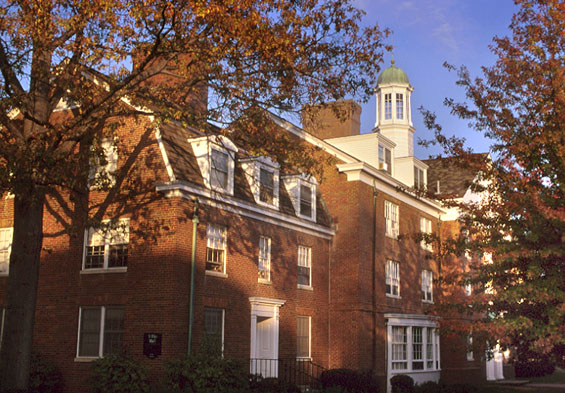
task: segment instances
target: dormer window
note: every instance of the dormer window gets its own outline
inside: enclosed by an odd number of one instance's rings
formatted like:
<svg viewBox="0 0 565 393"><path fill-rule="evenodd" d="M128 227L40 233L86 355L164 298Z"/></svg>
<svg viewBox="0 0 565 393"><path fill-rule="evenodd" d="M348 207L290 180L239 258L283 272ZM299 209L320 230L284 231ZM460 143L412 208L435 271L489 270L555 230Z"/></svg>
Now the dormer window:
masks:
<svg viewBox="0 0 565 393"><path fill-rule="evenodd" d="M392 157L391 150L381 144L379 144L378 153L379 154L378 161L378 169L383 170L390 174L392 173Z"/></svg>
<svg viewBox="0 0 565 393"><path fill-rule="evenodd" d="M390 93L384 95L385 111L385 120L393 119L392 118L392 94Z"/></svg>
<svg viewBox="0 0 565 393"><path fill-rule="evenodd" d="M202 177L204 185L209 189L227 194L233 195L235 162L235 155L237 148L229 139L223 136L215 136L211 137L204 137L189 139L193 149Z"/></svg>
<svg viewBox="0 0 565 393"><path fill-rule="evenodd" d="M262 156L243 159L240 162L244 171L256 203L271 208L278 209L279 205L279 167L277 163L267 157Z"/></svg>
<svg viewBox="0 0 565 393"><path fill-rule="evenodd" d="M312 188L307 185L300 185L300 215L310 217L312 216Z"/></svg>
<svg viewBox="0 0 565 393"><path fill-rule="evenodd" d="M285 176L283 179L285 186L291 198L292 203L296 213L299 217L314 221L316 220L316 191L317 181L312 177L308 177L305 175L293 175L291 176Z"/></svg>
<svg viewBox="0 0 565 393"><path fill-rule="evenodd" d="M403 108L404 110L403 103L403 94L397 93L396 96L396 118L399 119L403 119Z"/></svg>
<svg viewBox="0 0 565 393"><path fill-rule="evenodd" d="M260 201L269 204L273 204L274 196L274 173L265 168L260 168L259 185L259 191Z"/></svg>
<svg viewBox="0 0 565 393"><path fill-rule="evenodd" d="M423 190L426 187L425 174L424 170L416 166L414 166L414 188Z"/></svg>

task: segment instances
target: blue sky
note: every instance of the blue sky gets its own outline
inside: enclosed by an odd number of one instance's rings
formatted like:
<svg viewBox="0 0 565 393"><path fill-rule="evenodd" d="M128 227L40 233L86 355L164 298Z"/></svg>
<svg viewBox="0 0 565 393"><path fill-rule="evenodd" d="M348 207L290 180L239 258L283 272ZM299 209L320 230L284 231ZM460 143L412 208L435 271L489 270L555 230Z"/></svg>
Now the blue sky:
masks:
<svg viewBox="0 0 565 393"><path fill-rule="evenodd" d="M488 47L494 36L506 36L510 34L508 27L512 16L517 9L512 0L353 0L356 6L367 12L364 23L372 25L376 23L382 28L387 27L393 31L388 41L394 46L393 54L385 55L384 68L388 67L393 55L397 66L406 72L414 89L412 96L413 120L417 138L429 139L433 134L423 126L422 115L415 109L422 106L438 114L438 120L448 135L464 136L475 152L487 152L490 142L482 138L481 134L469 127L467 121L454 118L443 105L444 98L449 97L460 101L464 100L464 91L455 85L456 75L442 66L445 61L456 66L465 65L473 76L480 75L480 66L491 66L496 60ZM370 132L375 122L375 97L364 104L361 121L361 133ZM417 158L426 158L430 155L441 153L438 147L424 148L420 146L415 146Z"/></svg>

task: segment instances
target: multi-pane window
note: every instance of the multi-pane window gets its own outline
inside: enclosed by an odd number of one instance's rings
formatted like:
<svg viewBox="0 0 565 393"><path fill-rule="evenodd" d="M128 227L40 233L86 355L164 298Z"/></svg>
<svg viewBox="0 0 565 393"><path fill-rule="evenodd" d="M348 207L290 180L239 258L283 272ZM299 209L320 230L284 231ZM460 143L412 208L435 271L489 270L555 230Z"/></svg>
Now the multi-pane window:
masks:
<svg viewBox="0 0 565 393"><path fill-rule="evenodd" d="M9 265L11 249L13 234L13 228L0 228L0 274L8 274L9 270Z"/></svg>
<svg viewBox="0 0 565 393"><path fill-rule="evenodd" d="M431 235L432 231L432 227L431 229L432 224L430 219L421 216L420 221L420 232L424 235ZM431 252L433 250L432 239L428 237L424 236L424 237L420 243L422 248L426 250Z"/></svg>
<svg viewBox="0 0 565 393"><path fill-rule="evenodd" d="M262 280L270 281L270 274L271 252L271 239L268 237L261 236L259 240L259 250L258 271L259 279Z"/></svg>
<svg viewBox="0 0 565 393"><path fill-rule="evenodd" d="M99 228L89 228L86 232L86 241L84 263L83 270L93 269L100 269L123 268L127 267L128 261L129 237L129 219L122 219L115 221L104 221Z"/></svg>
<svg viewBox="0 0 565 393"><path fill-rule="evenodd" d="M378 169L384 170L388 173L391 174L392 168L392 156L391 151L390 149L383 146L383 145L379 144L378 149L378 153L379 167Z"/></svg>
<svg viewBox="0 0 565 393"><path fill-rule="evenodd" d="M415 166L414 167L414 188L424 190L426 185L424 175L424 170Z"/></svg>
<svg viewBox="0 0 565 393"><path fill-rule="evenodd" d="M392 326L392 370L403 370L407 369L407 361L408 357L407 348L407 328L403 326Z"/></svg>
<svg viewBox="0 0 565 393"><path fill-rule="evenodd" d="M298 285L302 286L311 287L311 247L298 246Z"/></svg>
<svg viewBox="0 0 565 393"><path fill-rule="evenodd" d="M433 300L433 272L428 270L423 270L421 275L422 287L422 301L427 302L432 302Z"/></svg>
<svg viewBox="0 0 565 393"><path fill-rule="evenodd" d="M108 354L118 354L122 353L124 325L123 327L124 315L124 308L115 306L104 306L100 307L81 307L80 311L79 328L79 336L77 354L78 357L101 357Z"/></svg>
<svg viewBox="0 0 565 393"><path fill-rule="evenodd" d="M399 206L389 201L385 201L385 232L386 236L397 239L399 234Z"/></svg>
<svg viewBox="0 0 565 393"><path fill-rule="evenodd" d="M264 168L260 168L260 174L259 191L260 201L265 203L272 204L274 200L274 173Z"/></svg>
<svg viewBox="0 0 565 393"><path fill-rule="evenodd" d="M312 187L302 184L300 186L300 215L310 217L312 216Z"/></svg>
<svg viewBox="0 0 565 393"><path fill-rule="evenodd" d="M385 119L387 120L392 119L392 94L389 93L384 95L385 115Z"/></svg>
<svg viewBox="0 0 565 393"><path fill-rule="evenodd" d="M228 173L229 175L228 162L229 158L227 153L211 148L211 162L210 183L212 188L216 189L220 189L227 190L228 186Z"/></svg>
<svg viewBox="0 0 565 393"><path fill-rule="evenodd" d="M404 107L403 102L403 94L399 93L396 93L396 118L399 119L403 119L403 112Z"/></svg>
<svg viewBox="0 0 565 393"><path fill-rule="evenodd" d="M464 292L466 296L471 296L472 292L472 287L471 283L469 279L468 278L464 284Z"/></svg>
<svg viewBox="0 0 565 393"><path fill-rule="evenodd" d="M226 229L225 227L213 224L208 224L207 229L207 240L206 263L206 270L222 273L225 273L226 247Z"/></svg>
<svg viewBox="0 0 565 393"><path fill-rule="evenodd" d="M391 296L395 296L395 297L399 296L399 290L400 286L399 281L399 263L391 260L387 260L385 270L386 280L385 285L386 283L386 294Z"/></svg>
<svg viewBox="0 0 565 393"><path fill-rule="evenodd" d="M214 350L219 352L223 352L224 326L224 310L220 308L204 307L204 334L206 338L208 344L212 346Z"/></svg>
<svg viewBox="0 0 565 393"><path fill-rule="evenodd" d="M436 327L424 326L391 326L389 333L390 366L391 370L406 371L431 370L439 370L439 338Z"/></svg>
<svg viewBox="0 0 565 393"><path fill-rule="evenodd" d="M297 316L297 358L310 358L310 354L311 322L311 317L307 316Z"/></svg>
<svg viewBox="0 0 565 393"><path fill-rule="evenodd" d="M423 327L412 327L412 370L424 370L424 363L423 340Z"/></svg>

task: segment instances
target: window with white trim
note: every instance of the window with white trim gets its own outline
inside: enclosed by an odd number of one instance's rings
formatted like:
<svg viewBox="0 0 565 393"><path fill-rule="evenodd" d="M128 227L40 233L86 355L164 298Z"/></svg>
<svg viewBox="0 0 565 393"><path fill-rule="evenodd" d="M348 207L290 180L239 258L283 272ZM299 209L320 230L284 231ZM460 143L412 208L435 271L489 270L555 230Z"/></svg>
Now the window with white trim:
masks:
<svg viewBox="0 0 565 393"><path fill-rule="evenodd" d="M396 93L396 118L399 119L403 119L404 110L403 99L403 94L399 93Z"/></svg>
<svg viewBox="0 0 565 393"><path fill-rule="evenodd" d="M422 286L422 301L432 303L433 301L433 272L429 270L422 270L421 276Z"/></svg>
<svg viewBox="0 0 565 393"><path fill-rule="evenodd" d="M390 353L389 362L389 366L392 371L396 373L400 372L421 371L432 371L439 370L439 339L438 330L436 327L412 325L405 326L399 325L390 327L389 346Z"/></svg>
<svg viewBox="0 0 565 393"><path fill-rule="evenodd" d="M99 306L97 307L81 307L79 311L79 331L77 347L77 357L84 357L88 358L101 357L110 354L121 354L123 350L124 318L124 308L117 306Z"/></svg>
<svg viewBox="0 0 565 393"><path fill-rule="evenodd" d="M299 206L300 210L300 216L312 217L312 189L309 185L301 184L300 187L300 202Z"/></svg>
<svg viewBox="0 0 565 393"><path fill-rule="evenodd" d="M129 218L115 220L106 220L101 223L100 227L87 229L85 235L85 248L83 266L83 270L100 269L113 269L117 268L122 269L127 268L128 261L129 235Z"/></svg>
<svg viewBox="0 0 565 393"><path fill-rule="evenodd" d="M271 252L271 239L268 237L260 236L259 243L259 249L258 272L259 280L270 281L270 274Z"/></svg>
<svg viewBox="0 0 565 393"><path fill-rule="evenodd" d="M390 149L386 147L379 143L378 148L378 169L383 170L390 174L392 173L392 154L391 149Z"/></svg>
<svg viewBox="0 0 565 393"><path fill-rule="evenodd" d="M472 333L469 333L466 337L466 348L467 346L466 357L467 361L472 361L474 360L473 345L473 340Z"/></svg>
<svg viewBox="0 0 565 393"><path fill-rule="evenodd" d="M0 228L0 275L9 273L9 265L13 235L13 228Z"/></svg>
<svg viewBox="0 0 565 393"><path fill-rule="evenodd" d="M213 345L213 349L223 353L224 347L224 326L225 310L220 308L206 307L204 309L204 335L209 344Z"/></svg>
<svg viewBox="0 0 565 393"><path fill-rule="evenodd" d="M429 237L432 233L432 226L431 228L432 223L430 219L424 217L420 217L420 231L424 237L421 241L420 244L423 249L429 251L433 251L433 245L430 238Z"/></svg>
<svg viewBox="0 0 565 393"><path fill-rule="evenodd" d="M400 289L399 282L399 262L391 260L387 260L385 270L386 280L385 285L386 283L386 295L396 297L400 297L399 290Z"/></svg>
<svg viewBox="0 0 565 393"><path fill-rule="evenodd" d="M298 287L311 287L311 247L299 246L298 249Z"/></svg>
<svg viewBox="0 0 565 393"><path fill-rule="evenodd" d="M90 162L89 183L91 187L112 187L115 183L115 175L117 170L118 156L116 141L110 138L105 138L100 141L98 149L93 146L91 150L94 156L91 158ZM97 154L97 149L100 154Z"/></svg>
<svg viewBox="0 0 565 393"><path fill-rule="evenodd" d="M467 278L464 284L464 290L465 296L471 296L472 292L472 286L470 281L471 280Z"/></svg>
<svg viewBox="0 0 565 393"><path fill-rule="evenodd" d="M211 188L217 190L227 190L228 186L229 174L229 158L228 153L212 147L211 150L211 159L210 180Z"/></svg>
<svg viewBox="0 0 565 393"><path fill-rule="evenodd" d="M265 203L272 204L274 203L274 172L262 167L261 167L259 171L260 175L259 184L259 191L260 201Z"/></svg>
<svg viewBox="0 0 565 393"><path fill-rule="evenodd" d="M311 316L297 316L297 358L311 358Z"/></svg>
<svg viewBox="0 0 565 393"><path fill-rule="evenodd" d="M388 93L384 95L385 111L385 120L393 119L392 118L392 94L390 93Z"/></svg>
<svg viewBox="0 0 565 393"><path fill-rule="evenodd" d="M385 232L386 236L397 239L399 234L399 206L389 201L385 201Z"/></svg>
<svg viewBox="0 0 565 393"><path fill-rule="evenodd" d="M206 263L206 270L212 272L225 273L226 271L225 267L226 257L226 229L225 227L213 224L207 224L207 240Z"/></svg>
<svg viewBox="0 0 565 393"><path fill-rule="evenodd" d="M295 175L289 175L281 177L281 178L290 197L294 209L297 216L312 221L316 222L316 192L317 182L315 178L304 174L297 174Z"/></svg>
<svg viewBox="0 0 565 393"><path fill-rule="evenodd" d="M426 189L425 174L424 170L416 166L414 166L414 188L422 190Z"/></svg>

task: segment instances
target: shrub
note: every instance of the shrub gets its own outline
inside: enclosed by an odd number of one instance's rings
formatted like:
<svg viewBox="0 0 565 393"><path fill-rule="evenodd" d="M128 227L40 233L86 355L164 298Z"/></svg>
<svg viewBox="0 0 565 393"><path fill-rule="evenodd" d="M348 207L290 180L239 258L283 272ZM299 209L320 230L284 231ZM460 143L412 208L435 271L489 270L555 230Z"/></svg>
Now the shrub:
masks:
<svg viewBox="0 0 565 393"><path fill-rule="evenodd" d="M63 387L63 381L61 373L53 364L46 360L41 358L36 354L32 354L30 369L29 386L29 393L57 393L62 391Z"/></svg>
<svg viewBox="0 0 565 393"><path fill-rule="evenodd" d="M442 393L475 393L479 390L475 386L467 384L455 384L451 385L446 385L442 387Z"/></svg>
<svg viewBox="0 0 565 393"><path fill-rule="evenodd" d="M245 391L249 385L248 376L241 364L232 359L228 359L221 356L202 354L202 353L184 357L186 358L170 360L166 365L165 370L168 385L174 389L182 390L183 392L202 393L208 393L236 392Z"/></svg>
<svg viewBox="0 0 565 393"><path fill-rule="evenodd" d="M518 378L525 378L540 377L551 374L555 371L555 366L550 360L547 356L540 355L539 357L535 358L534 357L522 360L517 360L515 366L515 376Z"/></svg>
<svg viewBox="0 0 565 393"><path fill-rule="evenodd" d="M257 381L254 385L252 390L251 388L250 391L260 393L302 393L299 387L293 384L277 378L267 378L263 379L258 377Z"/></svg>
<svg viewBox="0 0 565 393"><path fill-rule="evenodd" d="M148 392L148 384L147 380L146 369L132 358L122 355L108 355L103 358L101 358L92 363L92 374L90 380L91 387L94 393L144 393Z"/></svg>
<svg viewBox="0 0 565 393"><path fill-rule="evenodd" d="M401 374L393 376L390 380L392 389L392 393L414 393L414 381L410 376Z"/></svg>
<svg viewBox="0 0 565 393"><path fill-rule="evenodd" d="M373 375L370 371L366 372L359 372L348 369L331 369L323 372L320 379L322 386L326 392L370 393L374 393L378 392L378 385Z"/></svg>
<svg viewBox="0 0 565 393"><path fill-rule="evenodd" d="M415 393L442 393L442 386L439 384L433 381L429 381L427 382L423 382L425 383L415 385L414 390Z"/></svg>

